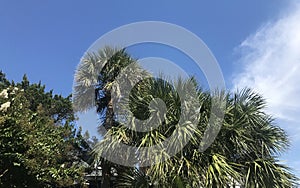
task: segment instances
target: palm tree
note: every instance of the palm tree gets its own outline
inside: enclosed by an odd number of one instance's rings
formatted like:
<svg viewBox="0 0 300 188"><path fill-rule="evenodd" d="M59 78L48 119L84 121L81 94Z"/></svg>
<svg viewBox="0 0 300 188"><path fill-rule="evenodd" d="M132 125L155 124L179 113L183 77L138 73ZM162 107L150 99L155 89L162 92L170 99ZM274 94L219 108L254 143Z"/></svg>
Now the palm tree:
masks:
<svg viewBox="0 0 300 188"><path fill-rule="evenodd" d="M274 119L269 115L264 112L265 105L265 100L259 95L253 92L249 89L245 89L228 97L227 103L228 105L223 128L216 142L221 144L216 148L220 149L223 148L223 152L232 163L239 165L239 168L235 168L241 177L234 181L238 182L245 187L292 187L296 185L297 178L291 173L289 168L279 163L277 159L288 147L289 143L287 135L284 130L274 124Z"/></svg>
<svg viewBox="0 0 300 188"><path fill-rule="evenodd" d="M75 82L73 92L74 109L77 111L85 111L90 109L96 107L102 123L98 128L100 134L105 135L105 133L113 127L118 126L118 122L115 119L114 108L120 97L120 85L124 84L126 78L130 85L136 82L147 74L137 65L136 60L132 59L125 51L124 49L105 47L105 48L96 52L86 54L77 68L75 75ZM102 187L110 187L111 163L101 158L102 176ZM96 155L99 152L95 151ZM128 73L128 77L126 73Z"/></svg>
<svg viewBox="0 0 300 188"><path fill-rule="evenodd" d="M135 169L130 172L122 173L117 185L124 186L135 186L137 182L142 182L144 187L149 187L157 185L161 187L233 187L237 186L248 187L292 187L297 185L297 178L291 173L289 168L282 164L277 160L281 152L288 148L288 139L285 131L275 125L272 118L264 112L265 103L263 98L249 89L245 89L240 92L232 94L219 93L219 95L226 97L227 105L224 120L220 131L215 141L208 149L203 152L199 151L200 142L204 132L209 122L209 116L215 115L211 110L211 101L213 96L208 93L198 90L197 99L201 102L200 116L200 120L197 126L185 126L182 130L180 138L185 138L185 136L192 134L191 138L187 145L179 152L174 156L164 161L156 163L151 166ZM124 127L117 127L113 130L113 134L121 141L135 145L137 148L148 147L161 143L164 139L168 138L178 124L178 111L183 108L180 104L178 96L174 90L186 90L185 83L179 80L175 87L171 88L166 81L159 79L152 79L136 86L132 93L130 107L136 117L143 118L149 118L149 111L148 107L151 100L158 97L164 100L168 109L165 117L165 121L154 130L146 133L135 133L128 130L124 131ZM154 156L159 156L157 152ZM140 160L138 164L143 164Z"/></svg>
<svg viewBox="0 0 300 188"><path fill-rule="evenodd" d="M75 98L77 109L85 110L93 106L97 106L97 111L103 116L103 125L106 129L105 133L113 137L104 136L94 149L96 156L101 157L104 152L113 155L118 155L125 160L132 159L137 168L127 168L113 163L114 168L118 174L116 186L123 187L188 187L234 187L238 185L244 187L294 187L298 179L291 173L289 168L279 163L277 159L283 151L287 149L289 144L287 136L284 130L274 124L274 120L264 112L265 105L264 98L248 89L233 93L217 92L213 95L203 91L197 86L197 82L193 78L186 80L179 79L174 82L159 78L155 79L151 78L145 79L149 74L136 65L135 61L123 50L106 48L95 54L87 54L76 73ZM204 152L198 148L206 144L202 142L205 131L208 126L219 131L214 123L222 122L220 131L214 142ZM218 111L212 111L213 99L225 98L227 102L224 119L219 118ZM103 178L102 187L109 187L109 173L113 164L102 162ZM122 150L117 146L119 142L137 148L130 152ZM150 154L144 148L155 147ZM86 103L86 100L92 98L94 102ZM145 120L146 124L141 123L136 119ZM208 121L212 117L216 118L215 122ZM191 92L193 87L197 88L196 93ZM163 116L158 112L165 108ZM151 129L144 132L141 127ZM161 99L165 106L160 102L157 98ZM175 133L176 137L171 137ZM125 73L121 74L125 69Z"/></svg>

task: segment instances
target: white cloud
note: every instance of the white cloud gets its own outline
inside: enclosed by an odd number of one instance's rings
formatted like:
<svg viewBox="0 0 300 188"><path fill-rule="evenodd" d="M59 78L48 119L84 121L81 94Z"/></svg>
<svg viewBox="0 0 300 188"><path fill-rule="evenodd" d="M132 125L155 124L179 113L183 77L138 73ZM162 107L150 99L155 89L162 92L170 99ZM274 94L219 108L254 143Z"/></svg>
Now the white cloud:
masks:
<svg viewBox="0 0 300 188"><path fill-rule="evenodd" d="M292 8L286 11L286 14L281 16L281 18L274 22L265 24L254 34L250 36L237 48L241 55L241 59L239 60L241 71L235 75L233 81L234 89L248 87L252 88L259 93L262 94L267 101L268 106L267 111L273 115L277 119L277 123L289 133L292 145L291 150L282 158L286 158L288 165L294 168L296 174L300 175L300 164L299 157L300 133L300 3L294 2Z"/></svg>
<svg viewBox="0 0 300 188"><path fill-rule="evenodd" d="M269 107L268 109L274 116L283 120L300 123L300 41L300 5L296 4L293 10L288 10L291 12L275 22L266 24L262 27L253 35L247 38L238 48L242 55L241 62L244 69L234 77L233 84L235 88L251 87L252 88L263 95L266 99Z"/></svg>

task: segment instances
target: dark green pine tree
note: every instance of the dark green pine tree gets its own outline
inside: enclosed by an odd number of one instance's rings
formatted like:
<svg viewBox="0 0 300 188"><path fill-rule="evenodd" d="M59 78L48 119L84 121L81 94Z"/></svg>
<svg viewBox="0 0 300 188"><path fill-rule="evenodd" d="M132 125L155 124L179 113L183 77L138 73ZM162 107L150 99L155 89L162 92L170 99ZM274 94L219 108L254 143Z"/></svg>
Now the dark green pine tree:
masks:
<svg viewBox="0 0 300 188"><path fill-rule="evenodd" d="M45 86L40 83L36 84L31 84L25 75L20 83L9 82L1 71L0 91L6 94L0 97L0 104L8 107L1 109L0 114L0 187L64 187L73 186L75 181L80 184L84 182L83 173L85 169L83 165L86 158L88 147L83 143L85 142L80 133L74 127L74 123L75 117L72 110L72 105L70 97L64 97L60 95L54 95L50 92L45 91Z"/></svg>

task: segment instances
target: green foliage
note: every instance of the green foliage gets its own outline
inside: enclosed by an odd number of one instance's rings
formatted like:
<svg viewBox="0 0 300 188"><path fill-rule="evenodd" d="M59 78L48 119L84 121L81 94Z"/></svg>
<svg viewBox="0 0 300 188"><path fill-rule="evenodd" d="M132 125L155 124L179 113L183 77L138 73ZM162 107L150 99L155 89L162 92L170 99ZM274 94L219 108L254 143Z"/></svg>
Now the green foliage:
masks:
<svg viewBox="0 0 300 188"><path fill-rule="evenodd" d="M164 185L171 185L175 180L169 177L179 177L184 182L185 186L196 187L222 187L232 185L241 185L247 187L293 187L297 185L298 178L291 173L289 168L279 162L277 159L281 152L288 148L289 143L285 131L274 124L272 118L264 112L265 100L259 95L248 89L246 89L234 94L226 94L227 105L223 125L216 139L210 147L202 153L198 149L199 144L198 140L201 140L201 135L196 132L190 142L183 150L170 160L150 166L147 173L150 177L154 177L153 181L157 181ZM201 133L208 124L208 115L214 115L208 107L211 100L211 97L198 97L206 100L202 102L204 109L201 110L201 120L197 128ZM201 90L198 95L202 95Z"/></svg>
<svg viewBox="0 0 300 188"><path fill-rule="evenodd" d="M136 168L122 168L118 170L121 171L117 181L116 183L116 187L121 187L125 188L129 187L138 188L149 188L151 187L151 183L149 178L143 171Z"/></svg>
<svg viewBox="0 0 300 188"><path fill-rule="evenodd" d="M145 78L148 74L136 65L134 60L123 50L118 50L107 47L94 54L88 54L78 68L76 75L75 95L74 98L79 111L83 111L96 106L99 113L103 118L103 125L108 131L101 141L94 147L95 162L102 160L102 169L106 176L102 178L107 181L111 175L109 165L101 159L102 153L106 155L121 156L124 160L131 159L138 168L122 167L116 164L110 164L117 172L116 186L123 187L206 187L210 188L239 186L255 188L266 187L295 187L299 179L292 173L290 169L277 160L281 153L287 149L289 145L288 138L284 130L274 124L272 117L265 113L265 100L259 95L247 89L234 93L227 93L223 91L212 94L203 91L197 86L197 96L190 95L189 84L197 84L196 79L178 80L173 88L168 82L161 79L145 79L139 83L139 78ZM154 121L151 115L155 110L149 108L150 104L158 107L159 103L152 103L156 97L164 101L167 111L163 120L157 121L155 128L147 132L140 132L133 130L136 128L135 119ZM129 153L119 146L119 142L136 147L136 151ZM224 119L219 118L220 111L217 105L224 105L220 99L225 99L226 105ZM184 115L200 122L183 121L179 124L181 110L185 111ZM126 89L132 88L134 86L130 93L128 103L124 105L119 101L123 96L127 96ZM143 155L156 160L151 166L144 166ZM171 158L165 148L171 148L176 150L185 146ZM215 132L219 132L214 142L202 142L204 136L208 140ZM171 136L176 130L178 137L172 139L163 147L162 142ZM153 147L159 147L150 154L142 151L144 147ZM118 109L127 105L134 116L128 116L129 112ZM176 94L180 91L186 91L182 99ZM127 119L133 129L129 129L124 124ZM200 103L201 109L195 109L193 103ZM96 100L91 99L92 94L96 88ZM204 131L208 128L212 131L208 134ZM113 107L119 110L117 114L113 111ZM164 157L168 158L162 162L158 160ZM211 117L216 119L215 123L210 121ZM127 84L129 86L122 90L122 86ZM222 123L220 130L216 123ZM119 77L121 70L126 73ZM114 91L115 98L110 97ZM205 147L206 151L198 150Z"/></svg>
<svg viewBox="0 0 300 188"><path fill-rule="evenodd" d="M1 70L0 73L0 89L2 89L7 87L11 84L10 83L6 78L5 75Z"/></svg>
<svg viewBox="0 0 300 188"><path fill-rule="evenodd" d="M21 83L16 84L16 88L17 87L21 89L24 89L26 98L29 102L29 106L30 110L35 111L37 111L38 105L42 105L43 108L46 114L46 115L51 116L55 123L61 124L65 122L63 121L68 121L67 123L71 122L75 119L72 107L71 98L71 96L66 97L66 98L60 95L53 95L53 91L51 90L48 92L45 91L45 86L40 84L42 83L40 82L37 84L30 84L28 80L26 75L25 74Z"/></svg>
<svg viewBox="0 0 300 188"><path fill-rule="evenodd" d="M134 81L138 80L138 76L134 74L143 69L137 69L136 61L129 56L124 49L105 47L105 48L94 53L88 53L83 59L81 63L76 70L73 101L75 110L80 111L85 111L93 107L97 107L97 111L101 116L102 125L107 130L119 125L115 119L115 115L112 107L117 103L120 96L120 85L127 85L123 82L130 81ZM102 187L109 187L111 174L110 170L113 165L102 159L96 159L96 164L100 160L102 164L102 173L104 174L102 183ZM99 128L99 133L103 135L105 131L102 132L103 129ZM119 77L121 72L124 77ZM128 75L133 75L129 79ZM112 94L112 90L117 92Z"/></svg>
<svg viewBox="0 0 300 188"><path fill-rule="evenodd" d="M64 187L83 182L83 168L81 164L81 140L77 135L73 127L74 116L71 110L71 100L58 95L52 96L52 91L45 92L45 87L40 84L30 84L25 75L22 82L17 84L10 84L3 75L1 79L0 98L1 109L0 110L0 187Z"/></svg>

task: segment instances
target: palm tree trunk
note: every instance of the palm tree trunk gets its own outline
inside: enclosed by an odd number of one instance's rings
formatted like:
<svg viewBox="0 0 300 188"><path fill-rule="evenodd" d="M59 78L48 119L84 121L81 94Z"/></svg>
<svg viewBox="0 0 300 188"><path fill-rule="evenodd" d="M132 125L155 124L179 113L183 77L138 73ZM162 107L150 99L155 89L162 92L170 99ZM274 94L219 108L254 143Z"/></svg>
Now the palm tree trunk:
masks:
<svg viewBox="0 0 300 188"><path fill-rule="evenodd" d="M114 120L113 121L114 116L113 107L113 102L111 97L110 92L107 92L107 97L109 101L107 107L106 113L105 122L104 126L106 130L112 129ZM111 166L109 162L110 161L104 161L102 167L102 181L101 188L109 188L111 187L110 183L110 179L111 173L110 175Z"/></svg>
<svg viewBox="0 0 300 188"><path fill-rule="evenodd" d="M114 118L113 103L110 92L108 93L107 91L108 95L107 93L107 98L109 102L108 101L106 113L105 122L104 126L106 130L108 130L112 128L113 126L114 119L112 118Z"/></svg>
<svg viewBox="0 0 300 188"><path fill-rule="evenodd" d="M106 161L105 161L102 166L102 177L101 188L110 188L110 166L108 162Z"/></svg>

